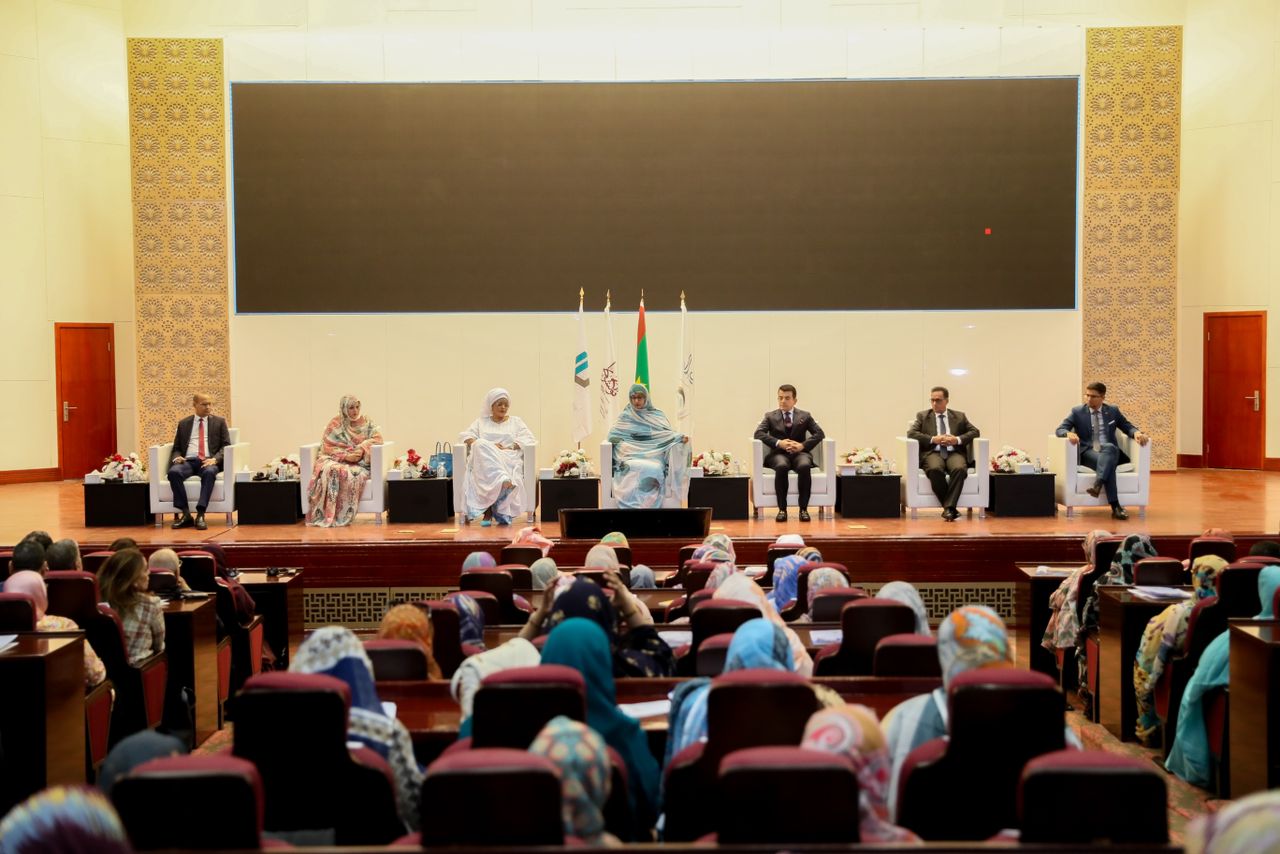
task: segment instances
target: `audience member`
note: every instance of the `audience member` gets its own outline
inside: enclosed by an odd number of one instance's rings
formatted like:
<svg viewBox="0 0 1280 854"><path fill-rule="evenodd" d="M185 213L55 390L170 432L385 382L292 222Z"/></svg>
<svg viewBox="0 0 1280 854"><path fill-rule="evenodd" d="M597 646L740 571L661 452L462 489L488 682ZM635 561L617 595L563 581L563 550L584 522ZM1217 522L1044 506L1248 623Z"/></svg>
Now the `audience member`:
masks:
<svg viewBox="0 0 1280 854"><path fill-rule="evenodd" d="M728 553L731 559L736 561L736 553L733 542L730 536L722 532L718 532L710 534L704 538L703 545L710 546L721 550Z"/></svg>
<svg viewBox="0 0 1280 854"><path fill-rule="evenodd" d="M63 539L55 542L46 550L46 563L49 571L79 571L83 569L79 547L73 539Z"/></svg>
<svg viewBox="0 0 1280 854"><path fill-rule="evenodd" d="M47 569L45 548L36 540L26 539L15 545L8 566L8 574L11 575L21 571L33 571L42 576L46 573Z"/></svg>
<svg viewBox="0 0 1280 854"><path fill-rule="evenodd" d="M137 543L132 537L119 537L110 544L107 550L112 552L116 552L125 549L140 549Z"/></svg>
<svg viewBox="0 0 1280 854"><path fill-rule="evenodd" d="M416 642L422 649L426 657L429 679L442 679L442 673L433 653L434 627L426 612L412 604L401 604L388 609L381 622L377 637L381 639L392 639Z"/></svg>
<svg viewBox="0 0 1280 854"><path fill-rule="evenodd" d="M908 582L900 581L893 581L883 586L876 594L876 598L900 602L911 608L916 618L915 634L927 636L932 636L928 611L917 589ZM812 586L812 577L810 582Z"/></svg>
<svg viewBox="0 0 1280 854"><path fill-rule="evenodd" d="M479 652L485 650L484 630L485 626L485 620L483 612L480 606L473 597L461 592L454 592L445 596L444 600L452 603L458 616L459 626L459 639L461 644L472 647Z"/></svg>
<svg viewBox="0 0 1280 854"><path fill-rule="evenodd" d="M1099 593L1097 587L1104 585L1131 585L1133 581L1133 567L1140 559L1158 556L1149 536L1142 534L1131 534L1126 537L1113 558L1110 567L1097 581L1087 600L1081 614L1079 630L1075 647L1076 663L1078 674L1078 694L1087 712L1092 706L1093 698L1090 694L1086 653L1086 637L1098 624Z"/></svg>
<svg viewBox="0 0 1280 854"><path fill-rule="evenodd" d="M543 535L539 527L535 526L529 526L521 529L511 545L516 546L528 546L540 548L543 557L547 556L554 543Z"/></svg>
<svg viewBox="0 0 1280 854"><path fill-rule="evenodd" d="M657 589L656 577L653 571L649 566L642 564L636 564L630 568L629 585L631 590L652 589Z"/></svg>
<svg viewBox="0 0 1280 854"><path fill-rule="evenodd" d="M98 776L98 787L109 797L116 782L127 775L139 766L154 759L184 754L188 752L186 745L177 737L152 730L142 730L124 738L111 749L104 761Z"/></svg>
<svg viewBox="0 0 1280 854"><path fill-rule="evenodd" d="M47 550L54 542L51 536L47 531L41 530L32 530L23 536L23 541L33 541L38 542L43 549Z"/></svg>
<svg viewBox="0 0 1280 854"><path fill-rule="evenodd" d="M610 795L612 767L606 744L600 735L584 724L564 716L557 716L547 723L528 747L531 754L546 758L558 768L562 789L562 812L565 835L575 837L590 846L619 847L622 842L605 830L604 807Z"/></svg>
<svg viewBox="0 0 1280 854"><path fill-rule="evenodd" d="M497 563L495 559L490 553L483 551L474 551L469 553L463 562L461 572L464 573L477 569L487 569L496 567Z"/></svg>
<svg viewBox="0 0 1280 854"><path fill-rule="evenodd" d="M114 609L122 622L129 661L135 665L149 657L164 650L165 632L164 607L158 598L148 592L149 576L146 561L137 549L127 548L114 553L98 571L99 589L106 603Z"/></svg>
<svg viewBox="0 0 1280 854"><path fill-rule="evenodd" d="M810 572L807 579L806 610L794 621L807 623L813 621L813 608L818 593L829 590L849 589L851 586L843 573L832 567L821 567Z"/></svg>
<svg viewBox="0 0 1280 854"><path fill-rule="evenodd" d="M128 854L132 851L123 825L110 802L98 791L83 787L56 786L37 793L11 810L0 823L0 854L81 854L86 851L95 854Z"/></svg>
<svg viewBox="0 0 1280 854"><path fill-rule="evenodd" d="M532 577L532 589L537 590L544 590L560 575L558 568L554 560L545 556L533 562L530 568Z"/></svg>
<svg viewBox="0 0 1280 854"><path fill-rule="evenodd" d="M782 630L790 645L793 670L807 677L813 675L813 662L804 644L794 630L786 624L758 584L743 573L733 573L714 590L713 598L719 600L727 599L740 601L754 605L765 618Z"/></svg>
<svg viewBox="0 0 1280 854"><path fill-rule="evenodd" d="M1184 849L1187 854L1255 854L1259 852L1274 852L1280 850L1280 790L1255 793L1224 805L1218 811L1200 815L1189 824L1184 835Z"/></svg>
<svg viewBox="0 0 1280 854"><path fill-rule="evenodd" d="M392 770L400 818L410 829L417 829L419 822L419 804L423 773L417 763L410 734L401 722L387 715L378 697L371 664L359 639L347 629L339 626L327 626L312 633L300 646L289 666L290 672L328 675L344 681L351 688L347 738L368 747L386 759Z"/></svg>
<svg viewBox="0 0 1280 854"><path fill-rule="evenodd" d="M1280 542L1269 540L1256 542L1251 548L1249 554L1251 556L1258 556L1280 558Z"/></svg>
<svg viewBox="0 0 1280 854"><path fill-rule="evenodd" d="M186 591L191 589L187 583L182 577L180 572L181 560L176 552L169 548L163 548L152 553L148 561L148 571L165 571L172 572L177 580L180 589Z"/></svg>
<svg viewBox="0 0 1280 854"><path fill-rule="evenodd" d="M809 563L806 559L797 555L790 555L776 559L774 565L773 588L767 597L777 611L785 610L797 597L799 569Z"/></svg>
<svg viewBox="0 0 1280 854"><path fill-rule="evenodd" d="M460 739L469 737L474 696L486 676L511 668L535 666L540 663L541 653L529 640L517 636L493 649L468 656L461 663L451 678L450 690L453 698L460 705L461 713Z"/></svg>
<svg viewBox="0 0 1280 854"><path fill-rule="evenodd" d="M39 573L29 570L22 570L10 576L3 585L3 592L21 594L31 598L36 619L36 630L47 632L80 631L80 627L68 617L47 614L47 590L45 580ZM84 675L86 686L93 687L103 682L106 677L104 664L87 641L83 642L84 654Z"/></svg>
<svg viewBox="0 0 1280 854"><path fill-rule="evenodd" d="M1042 647L1058 655L1058 663L1061 668L1061 651L1074 648L1079 632L1077 609L1079 589L1082 577L1093 571L1095 566L1097 543L1101 538L1111 536L1110 532L1100 529L1095 529L1086 535L1083 542L1085 563L1064 580L1050 597L1049 603L1051 615L1041 642Z"/></svg>

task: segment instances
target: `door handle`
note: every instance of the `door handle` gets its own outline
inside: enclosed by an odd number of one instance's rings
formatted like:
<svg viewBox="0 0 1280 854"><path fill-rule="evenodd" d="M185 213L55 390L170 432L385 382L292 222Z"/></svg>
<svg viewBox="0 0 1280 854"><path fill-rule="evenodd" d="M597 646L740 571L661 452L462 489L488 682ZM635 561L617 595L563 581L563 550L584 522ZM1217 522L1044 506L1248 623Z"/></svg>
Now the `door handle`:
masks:
<svg viewBox="0 0 1280 854"><path fill-rule="evenodd" d="M70 419L70 410L78 409L78 407L70 405L68 401L63 401L62 407L63 409L63 418L64 422L68 422Z"/></svg>
<svg viewBox="0 0 1280 854"><path fill-rule="evenodd" d="M1259 390L1255 390L1252 395L1246 395L1244 399L1253 401L1253 411L1257 412L1260 411L1260 394Z"/></svg>

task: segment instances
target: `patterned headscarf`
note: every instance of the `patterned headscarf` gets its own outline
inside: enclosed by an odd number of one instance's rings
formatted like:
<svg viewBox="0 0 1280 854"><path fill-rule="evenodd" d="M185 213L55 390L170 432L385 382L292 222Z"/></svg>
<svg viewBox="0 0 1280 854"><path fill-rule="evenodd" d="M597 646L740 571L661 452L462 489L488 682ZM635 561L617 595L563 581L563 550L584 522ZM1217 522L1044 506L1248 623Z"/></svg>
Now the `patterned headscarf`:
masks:
<svg viewBox="0 0 1280 854"><path fill-rule="evenodd" d="M1205 555L1196 559L1191 568L1191 579L1193 588L1195 592L1195 600L1203 600L1217 595L1216 586L1219 575L1228 566L1228 562L1222 557L1215 555Z"/></svg>
<svg viewBox="0 0 1280 854"><path fill-rule="evenodd" d="M394 639L418 642L426 653L429 678L442 679L442 673L433 655L434 627L426 612L412 604L400 604L389 609L382 620L377 637L383 639Z"/></svg>
<svg viewBox="0 0 1280 854"><path fill-rule="evenodd" d="M15 807L0 822L0 852L7 854L73 854L90 851L103 854L125 854L132 851L122 823L110 802L98 791L83 787L56 786L37 793Z"/></svg>
<svg viewBox="0 0 1280 854"><path fill-rule="evenodd" d="M944 684L948 689L952 679L961 672L990 667L1013 667L1013 660L1005 625L996 613L988 607L971 605L958 608L949 615L939 628L937 646Z"/></svg>
<svg viewBox="0 0 1280 854"><path fill-rule="evenodd" d="M484 650L484 634L485 620L483 611L474 598L461 592L454 592L445 596L443 600L452 602L458 615L460 640L461 644L469 644Z"/></svg>
<svg viewBox="0 0 1280 854"><path fill-rule="evenodd" d="M1097 544L1100 539L1111 536L1111 533L1102 529L1095 529L1086 534L1083 543L1083 548L1087 567L1092 568L1095 561Z"/></svg>
<svg viewBox="0 0 1280 854"><path fill-rule="evenodd" d="M562 810L565 834L580 838L588 845L600 844L605 836L604 806L608 799L611 785L611 765L605 741L587 725L564 716L557 716L547 723L535 738L528 749L531 754L549 759L559 770L562 788Z"/></svg>
<svg viewBox="0 0 1280 854"><path fill-rule="evenodd" d="M851 586L843 574L838 570L831 567L821 567L809 573L807 584L807 612L811 617L816 594L824 590L843 589Z"/></svg>
<svg viewBox="0 0 1280 854"><path fill-rule="evenodd" d="M889 823L888 791L891 774L891 757L874 711L862 705L854 704L849 706L826 708L814 713L807 723L801 743L802 748L832 753L847 758L853 766L859 785L860 838L864 842L886 843L895 842L919 842L916 834Z"/></svg>
<svg viewBox="0 0 1280 854"><path fill-rule="evenodd" d="M530 546L539 548L544 557L548 554L554 543L543 535L540 529L535 526L529 526L521 529L511 544L518 546Z"/></svg>
<svg viewBox="0 0 1280 854"><path fill-rule="evenodd" d="M616 572L621 567L617 555L612 546L598 544L589 550L584 560L584 567L611 570Z"/></svg>
<svg viewBox="0 0 1280 854"><path fill-rule="evenodd" d="M732 540L728 535L722 532L717 532L708 535L703 541L703 546L710 546L721 550L728 553L732 559L736 561L736 554Z"/></svg>
<svg viewBox="0 0 1280 854"><path fill-rule="evenodd" d="M534 590L542 590L559 575L556 562L546 556L537 560L531 565L532 585Z"/></svg>
<svg viewBox="0 0 1280 854"><path fill-rule="evenodd" d="M1144 534L1132 534L1127 536L1113 558L1110 568L1099 582L1100 585L1115 584L1129 585L1133 583L1133 567L1140 559L1157 556L1157 552L1149 536Z"/></svg>
<svg viewBox="0 0 1280 854"><path fill-rule="evenodd" d="M614 531L607 534L598 541L600 545L629 547L629 543L626 537L622 532Z"/></svg>
<svg viewBox="0 0 1280 854"><path fill-rule="evenodd" d="M896 601L911 607L916 616L915 634L926 636L932 636L929 620L928 611L917 589L912 585L903 581L894 581L883 586L876 594L876 598L885 599Z"/></svg>
<svg viewBox="0 0 1280 854"><path fill-rule="evenodd" d="M616 613L603 588L595 582L586 578L574 578L570 585L556 596L544 622L544 632L550 632L563 622L573 618L584 618L596 623L605 631L612 647L616 645Z"/></svg>
<svg viewBox="0 0 1280 854"><path fill-rule="evenodd" d="M631 590L644 589L656 589L656 576L651 568L643 564L637 564L631 568L629 586Z"/></svg>
<svg viewBox="0 0 1280 854"><path fill-rule="evenodd" d="M1280 790L1273 790L1255 793L1236 801L1228 803L1216 812L1200 815L1189 824L1184 834L1184 850L1189 854L1249 854L1280 849Z"/></svg>
<svg viewBox="0 0 1280 854"><path fill-rule="evenodd" d="M797 551L795 555L803 559L808 562L815 563L819 563L823 561L822 555L818 549L812 546L805 546Z"/></svg>
<svg viewBox="0 0 1280 854"><path fill-rule="evenodd" d="M363 427L369 423L368 416L362 411L359 421L351 421L348 416L347 411L349 406L353 404L360 404L361 402L358 396L350 394L342 395L340 402L340 419L344 427L350 427L354 426Z"/></svg>
<svg viewBox="0 0 1280 854"><path fill-rule="evenodd" d="M721 563L709 574L703 589L715 590L721 586L723 582L736 572L736 567L730 563Z"/></svg>
<svg viewBox="0 0 1280 854"><path fill-rule="evenodd" d="M462 565L462 572L464 573L475 569L492 568L497 565L496 561L490 553L483 551L473 551L467 555Z"/></svg>
<svg viewBox="0 0 1280 854"><path fill-rule="evenodd" d="M38 572L31 570L21 570L8 577L3 584L3 592L10 593L24 594L33 600L36 621L44 617L48 608L46 581Z"/></svg>
<svg viewBox="0 0 1280 854"><path fill-rule="evenodd" d="M799 570L809 562L796 554L776 559L774 565L773 590L768 596L776 609L780 611L797 596Z"/></svg>

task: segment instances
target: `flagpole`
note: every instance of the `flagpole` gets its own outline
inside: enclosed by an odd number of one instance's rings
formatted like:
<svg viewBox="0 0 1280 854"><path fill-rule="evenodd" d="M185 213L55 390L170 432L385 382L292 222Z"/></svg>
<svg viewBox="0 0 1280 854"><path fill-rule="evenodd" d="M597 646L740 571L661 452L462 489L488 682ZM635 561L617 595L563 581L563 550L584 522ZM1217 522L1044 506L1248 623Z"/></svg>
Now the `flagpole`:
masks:
<svg viewBox="0 0 1280 854"><path fill-rule="evenodd" d="M583 312L585 292L583 287L580 286L579 299L579 316ZM581 451L581 443L579 440L576 444L577 449Z"/></svg>

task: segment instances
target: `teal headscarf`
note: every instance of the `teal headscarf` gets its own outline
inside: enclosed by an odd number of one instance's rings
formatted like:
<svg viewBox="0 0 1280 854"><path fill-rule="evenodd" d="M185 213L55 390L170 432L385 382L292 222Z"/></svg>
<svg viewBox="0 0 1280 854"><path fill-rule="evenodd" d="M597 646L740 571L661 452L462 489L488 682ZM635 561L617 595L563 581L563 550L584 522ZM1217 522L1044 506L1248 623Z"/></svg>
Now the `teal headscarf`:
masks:
<svg viewBox="0 0 1280 854"><path fill-rule="evenodd" d="M638 816L655 816L658 799L659 768L649 749L647 737L637 721L623 714L617 705L612 656L608 635L597 623L585 618L575 617L563 621L550 632L542 652L541 663L562 665L574 668L582 674L586 687L587 701L586 708L588 725L622 756L625 763Z"/></svg>

